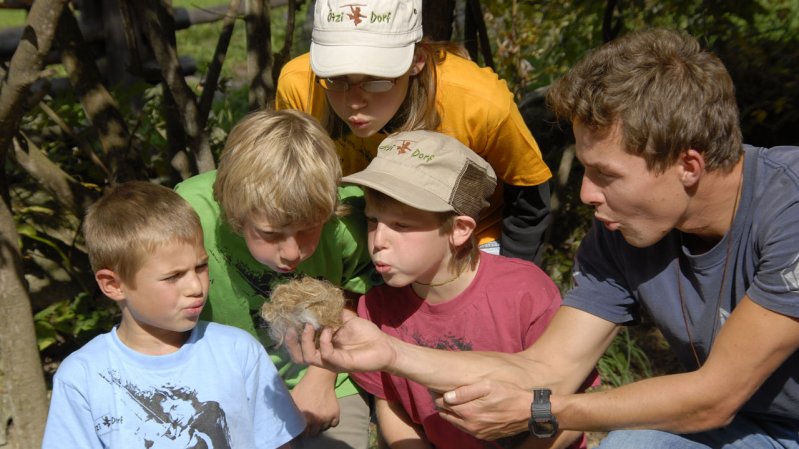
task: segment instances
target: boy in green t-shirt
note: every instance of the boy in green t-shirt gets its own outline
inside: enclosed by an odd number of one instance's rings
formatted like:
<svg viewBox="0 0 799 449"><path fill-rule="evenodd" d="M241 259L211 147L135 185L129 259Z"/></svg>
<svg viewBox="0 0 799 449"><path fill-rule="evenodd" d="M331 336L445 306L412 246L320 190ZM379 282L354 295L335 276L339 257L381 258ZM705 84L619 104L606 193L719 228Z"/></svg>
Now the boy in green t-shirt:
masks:
<svg viewBox="0 0 799 449"><path fill-rule="evenodd" d="M266 346L272 345L257 313L274 285L298 273L325 279L356 295L364 293L371 285L373 269L367 247L362 191L356 187L339 187L341 170L333 142L316 120L304 113L292 110L255 112L242 119L231 131L221 157L218 170L198 175L179 184L176 189L197 211L203 227L211 281L204 319L239 327L257 335ZM291 390L292 396L308 422L305 436L292 444L296 448L324 448L344 441L349 447L366 449L368 444L369 409L367 403L346 374L336 375L325 370L294 365L284 351L269 351L274 363Z"/></svg>

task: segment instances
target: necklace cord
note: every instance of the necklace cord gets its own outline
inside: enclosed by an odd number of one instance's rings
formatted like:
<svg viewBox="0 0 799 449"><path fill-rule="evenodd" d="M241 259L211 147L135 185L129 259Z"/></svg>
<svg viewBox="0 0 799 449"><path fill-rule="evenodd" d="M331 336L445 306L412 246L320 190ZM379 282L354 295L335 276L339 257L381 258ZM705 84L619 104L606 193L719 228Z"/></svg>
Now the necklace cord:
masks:
<svg viewBox="0 0 799 449"><path fill-rule="evenodd" d="M727 243L721 281L715 307L716 311L712 328L710 344L707 350L712 347L719 322L720 308L727 277L727 270L732 248L732 240L733 226L739 203L742 191L744 173L745 155L742 163L741 172L728 230L726 235ZM687 306L684 299L681 277L681 259L679 253L676 270L677 283L683 320L691 350L698 369L702 366L698 355L688 321Z"/></svg>

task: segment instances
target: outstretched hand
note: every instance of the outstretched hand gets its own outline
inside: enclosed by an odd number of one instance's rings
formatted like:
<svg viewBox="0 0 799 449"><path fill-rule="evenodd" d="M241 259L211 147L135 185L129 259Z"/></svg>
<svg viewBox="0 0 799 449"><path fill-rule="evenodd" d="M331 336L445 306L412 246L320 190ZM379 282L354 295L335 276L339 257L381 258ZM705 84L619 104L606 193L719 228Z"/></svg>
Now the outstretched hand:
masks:
<svg viewBox="0 0 799 449"><path fill-rule="evenodd" d="M286 346L294 362L308 364L339 372L379 371L389 367L395 358L395 351L392 345L392 338L382 332L371 322L358 317L354 312L345 309L342 313L343 324L337 329L324 328L320 334L318 349L314 340L315 331L311 325L306 325L300 337L292 329L286 334Z"/></svg>
<svg viewBox="0 0 799 449"><path fill-rule="evenodd" d="M448 422L480 439L487 440L492 440L517 434L527 430L527 420L529 416L529 409L532 398L532 393L507 383L496 381L484 380L474 384L463 386L448 392L436 399L436 404L439 408L439 415Z"/></svg>

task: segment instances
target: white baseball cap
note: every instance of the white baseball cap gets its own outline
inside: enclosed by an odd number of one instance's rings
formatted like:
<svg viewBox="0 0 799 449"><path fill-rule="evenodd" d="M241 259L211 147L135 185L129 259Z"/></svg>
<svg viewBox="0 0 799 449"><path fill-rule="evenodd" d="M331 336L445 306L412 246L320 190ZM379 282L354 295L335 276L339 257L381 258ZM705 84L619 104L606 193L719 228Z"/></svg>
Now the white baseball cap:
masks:
<svg viewBox="0 0 799 449"><path fill-rule="evenodd" d="M412 64L415 45L423 37L422 22L422 0L319 0L315 2L314 21L310 50L311 68L317 77L326 78L350 74L361 74L384 78L396 78L404 74Z"/></svg>

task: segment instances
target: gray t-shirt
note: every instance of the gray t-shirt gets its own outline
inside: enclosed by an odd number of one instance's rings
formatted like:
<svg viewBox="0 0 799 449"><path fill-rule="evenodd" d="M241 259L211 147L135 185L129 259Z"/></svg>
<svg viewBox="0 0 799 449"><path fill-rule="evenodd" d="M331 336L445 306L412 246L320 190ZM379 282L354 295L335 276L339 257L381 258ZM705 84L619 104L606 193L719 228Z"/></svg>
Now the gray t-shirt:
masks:
<svg viewBox="0 0 799 449"><path fill-rule="evenodd" d="M701 254L692 254L683 243L683 233L674 230L656 244L646 248L636 248L626 243L621 234L611 232L601 225L593 226L579 248L574 271L574 287L566 296L564 304L619 324L629 324L638 320L641 306L647 310L685 368L691 370L697 368L691 344L704 364L714 337L734 307L747 295L756 303L770 310L792 317L799 317L799 147L755 148L746 145L742 196L731 231L711 249ZM741 410L768 420L787 420L799 425L799 352L795 352L766 381Z"/></svg>

